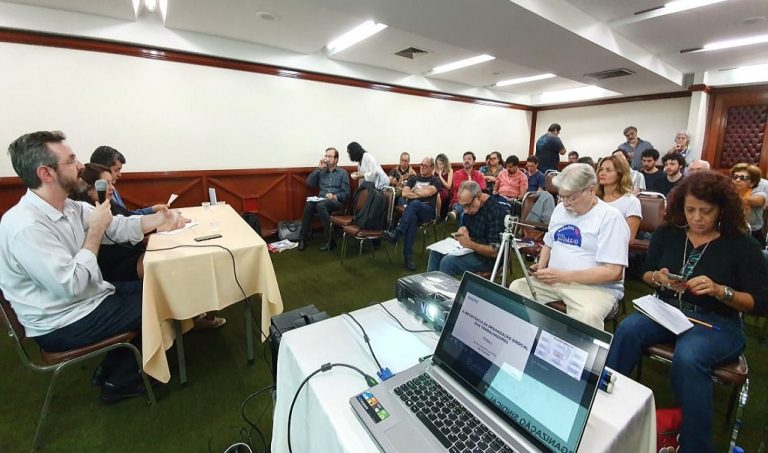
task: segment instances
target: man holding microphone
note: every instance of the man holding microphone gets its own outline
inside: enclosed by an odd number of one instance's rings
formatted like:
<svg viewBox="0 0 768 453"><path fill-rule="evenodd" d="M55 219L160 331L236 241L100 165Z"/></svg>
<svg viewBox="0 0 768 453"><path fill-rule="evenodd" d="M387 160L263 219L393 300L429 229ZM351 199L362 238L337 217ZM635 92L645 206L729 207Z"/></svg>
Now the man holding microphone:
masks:
<svg viewBox="0 0 768 453"><path fill-rule="evenodd" d="M335 241L330 236L330 213L343 209L350 195L350 188L349 177L345 169L337 167L339 153L333 147L325 149L324 158L320 160L318 166L307 178L306 183L308 187L319 187L318 197L324 199L319 201L307 201L303 213L298 250L303 251L306 247L305 241L310 228L313 214L317 213L320 218L327 242L321 246L320 251L327 251L335 248Z"/></svg>

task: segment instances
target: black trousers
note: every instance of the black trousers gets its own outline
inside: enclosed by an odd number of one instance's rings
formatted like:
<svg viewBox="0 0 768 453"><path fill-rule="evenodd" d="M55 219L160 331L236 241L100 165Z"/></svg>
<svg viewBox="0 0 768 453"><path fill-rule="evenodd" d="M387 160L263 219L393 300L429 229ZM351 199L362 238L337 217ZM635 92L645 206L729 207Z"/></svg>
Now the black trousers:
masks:
<svg viewBox="0 0 768 453"><path fill-rule="evenodd" d="M140 331L141 327L142 295L142 282L115 282L116 292L103 300L95 310L80 320L42 336L34 338L43 350L51 352L59 352L84 346L95 343L109 337L134 330ZM118 348L107 353L101 365L104 370L109 381L117 386L128 384L136 379L139 371L135 358L129 349L123 348ZM136 335L132 343L141 349L141 342L140 335Z"/></svg>
<svg viewBox="0 0 768 453"><path fill-rule="evenodd" d="M300 233L300 239L306 239L308 233L311 226L312 217L316 213L319 217L321 221L325 238L330 240L330 213L336 211L342 210L345 206L338 201L326 199L318 202L314 202L308 201L305 206L302 219L302 223Z"/></svg>

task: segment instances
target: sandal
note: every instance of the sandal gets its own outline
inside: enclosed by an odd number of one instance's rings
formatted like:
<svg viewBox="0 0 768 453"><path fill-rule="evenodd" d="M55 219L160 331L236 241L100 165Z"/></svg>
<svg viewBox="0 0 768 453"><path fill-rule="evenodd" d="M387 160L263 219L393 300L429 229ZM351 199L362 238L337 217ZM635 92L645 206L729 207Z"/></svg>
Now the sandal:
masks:
<svg viewBox="0 0 768 453"><path fill-rule="evenodd" d="M222 326L226 323L226 319L218 317L204 313L194 319L194 325L193 330L209 330L218 328Z"/></svg>

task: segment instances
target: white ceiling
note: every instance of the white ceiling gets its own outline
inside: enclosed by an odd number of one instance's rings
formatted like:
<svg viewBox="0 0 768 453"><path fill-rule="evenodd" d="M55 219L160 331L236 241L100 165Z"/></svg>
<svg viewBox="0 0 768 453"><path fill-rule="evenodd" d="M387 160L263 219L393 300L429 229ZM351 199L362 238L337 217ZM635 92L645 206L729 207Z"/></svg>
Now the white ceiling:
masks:
<svg viewBox="0 0 768 453"><path fill-rule="evenodd" d="M693 79L684 75L768 62L768 44L714 52L680 54L681 49L700 47L708 42L768 33L768 0L734 0L666 16L648 18L634 13L661 6L666 0L223 0L169 0L165 23L156 15L134 11L133 0L20 0L8 3L0 2L0 26L124 41L237 58L296 69L350 76L385 84L394 84L534 105L542 102L544 92L596 85L624 96L680 91ZM327 42L369 18L390 26L365 42L327 58L322 49ZM426 73L433 66L484 53L494 55L496 60L473 67L433 76ZM557 74L557 78L500 88L490 86L501 80L538 74L546 72ZM625 67L634 72L633 76L596 81L583 76L589 73ZM411 46L430 52L411 60L393 54ZM273 20L265 20L263 12L271 13Z"/></svg>

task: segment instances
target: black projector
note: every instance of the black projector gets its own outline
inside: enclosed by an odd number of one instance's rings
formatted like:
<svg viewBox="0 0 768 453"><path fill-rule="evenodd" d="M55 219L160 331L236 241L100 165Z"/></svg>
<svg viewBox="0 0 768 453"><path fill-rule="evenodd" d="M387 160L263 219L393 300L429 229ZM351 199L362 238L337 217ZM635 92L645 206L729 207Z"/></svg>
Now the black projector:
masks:
<svg viewBox="0 0 768 453"><path fill-rule="evenodd" d="M436 331L442 331L459 287L460 281L442 272L428 272L400 278L396 281L395 290L396 298L409 310L421 318L424 323Z"/></svg>

